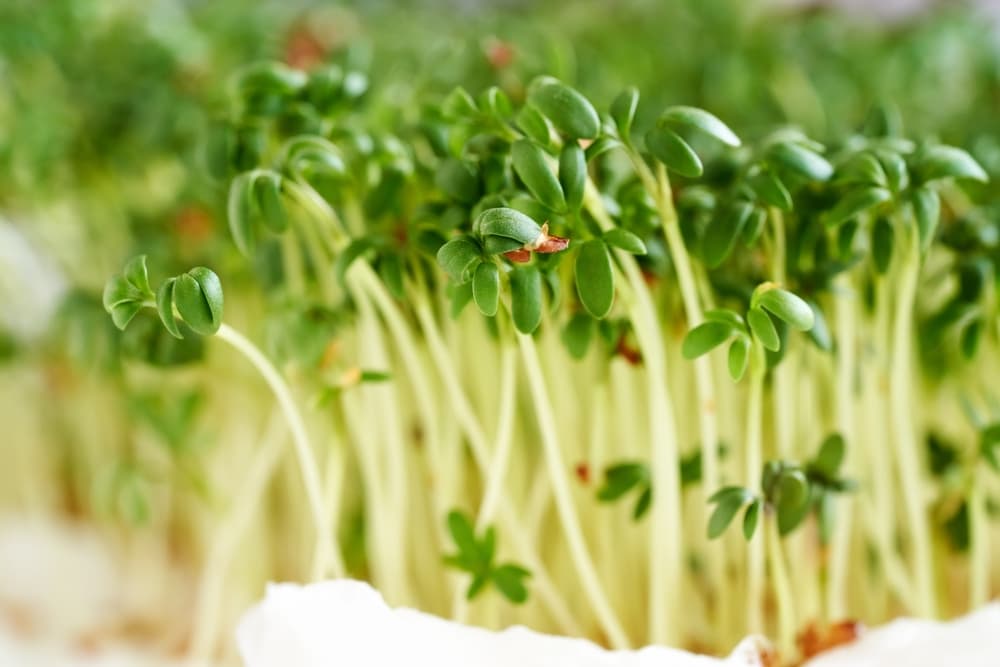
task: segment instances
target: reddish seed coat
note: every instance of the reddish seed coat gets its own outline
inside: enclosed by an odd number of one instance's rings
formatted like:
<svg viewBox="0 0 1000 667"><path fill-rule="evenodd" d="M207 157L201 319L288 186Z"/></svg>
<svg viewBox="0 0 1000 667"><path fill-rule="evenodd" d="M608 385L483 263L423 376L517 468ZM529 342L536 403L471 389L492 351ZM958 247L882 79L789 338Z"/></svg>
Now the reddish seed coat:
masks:
<svg viewBox="0 0 1000 667"><path fill-rule="evenodd" d="M550 254L560 252L564 250L569 246L570 240L566 238L550 235L535 248L535 251L544 254Z"/></svg>
<svg viewBox="0 0 1000 667"><path fill-rule="evenodd" d="M501 40L491 39L486 46L485 50L487 59L492 67L496 69L502 69L507 67L513 62L515 54L514 50L510 43Z"/></svg>
<svg viewBox="0 0 1000 667"><path fill-rule="evenodd" d="M531 251L522 248L520 249L514 250L504 253L504 256L511 261L517 263L526 263L530 261L531 257Z"/></svg>
<svg viewBox="0 0 1000 667"><path fill-rule="evenodd" d="M586 485L590 483L590 477L591 479L589 463L584 462L576 463L575 470L575 474L582 484Z"/></svg>
<svg viewBox="0 0 1000 667"><path fill-rule="evenodd" d="M809 659L821 653L856 640L864 632L864 625L854 620L844 620L827 626L820 629L815 622L809 624L797 637L797 643L804 659Z"/></svg>

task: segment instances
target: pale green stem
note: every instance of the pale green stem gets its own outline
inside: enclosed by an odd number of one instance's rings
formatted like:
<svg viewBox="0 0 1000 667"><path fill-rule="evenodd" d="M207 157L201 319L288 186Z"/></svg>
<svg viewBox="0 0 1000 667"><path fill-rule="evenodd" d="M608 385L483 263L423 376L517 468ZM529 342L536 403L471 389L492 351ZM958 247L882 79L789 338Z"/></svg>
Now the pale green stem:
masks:
<svg viewBox="0 0 1000 667"><path fill-rule="evenodd" d="M463 390L453 360L438 328L426 297L423 293L411 290L411 296L417 316L431 352L431 356L444 383L448 400L459 426L466 436L477 467L483 477L488 478L490 465L487 439L466 395ZM578 627L559 597L556 589L536 552L536 548L525 534L524 529L507 498L502 497L498 508L500 525L508 531L520 558L532 569L534 586L539 589L540 596L563 627Z"/></svg>
<svg viewBox="0 0 1000 667"><path fill-rule="evenodd" d="M775 594L778 617L778 637L780 652L785 655L790 655L795 646L795 633L796 623L793 593L776 517L764 517L769 540L768 551Z"/></svg>
<svg viewBox="0 0 1000 667"><path fill-rule="evenodd" d="M747 401L746 429L745 470L746 483L749 488L755 488L758 484L763 464L762 439L763 393L766 370L766 359L763 347L759 342L753 341L751 350L749 386L749 393ZM764 538L758 531L748 542L746 631L753 633L760 633L764 632L762 613L764 586Z"/></svg>
<svg viewBox="0 0 1000 667"><path fill-rule="evenodd" d="M543 450L561 526L569 547L572 560L587 596L612 646L617 649L629 648L628 638L616 615L608 602L587 549L574 506L560 447L558 434L551 412L551 405L534 342L530 336L519 333L517 335L542 440Z"/></svg>
<svg viewBox="0 0 1000 667"><path fill-rule="evenodd" d="M223 323L215 335L228 343L247 358L263 377L277 400L291 431L295 451L314 525L316 541L310 578L314 580L324 579L330 572L335 577L343 577L345 572L337 539L330 524L325 520L319 470L304 422L292 396L290 389L275 367L252 342L237 331Z"/></svg>
<svg viewBox="0 0 1000 667"><path fill-rule="evenodd" d="M970 543L970 608L975 609L984 605L990 600L990 524L986 508L986 495L980 469L973 469L972 482L967 501L968 505Z"/></svg>
<svg viewBox="0 0 1000 667"><path fill-rule="evenodd" d="M914 412L914 379L911 369L912 363L913 311L920 266L918 235L913 227L897 224L896 240L900 243L901 254L897 255L899 266L899 284L896 294L896 307L893 332L890 384L890 409L894 435L893 441L906 509L914 559L917 608L916 613L933 619L937 614L934 586L932 554L920 462L920 449L914 429L914 423L920 416Z"/></svg>
<svg viewBox="0 0 1000 667"><path fill-rule="evenodd" d="M679 598L684 557L682 527L680 482L678 470L679 453L672 404L666 382L667 372L664 342L653 299L633 257L619 251L617 255L634 299L626 304L643 358L647 383L648 416L651 441L651 476L654 492L650 516L651 529L650 550L649 615L648 619L649 641L660 644L673 644L678 640L676 624L670 622L668 611ZM596 188L589 179L586 185L584 204L604 231L615 226L603 206Z"/></svg>
<svg viewBox="0 0 1000 667"><path fill-rule="evenodd" d="M845 478L857 478L860 442L855 438L854 395L856 352L856 325L857 295L846 272L837 278L834 300L836 324L836 391L835 398L837 427L847 446L843 471ZM837 499L836 504L836 524L832 538L827 593L827 618L832 621L845 618L847 613L846 602L847 579L853 520L853 502L849 499Z"/></svg>
<svg viewBox="0 0 1000 667"><path fill-rule="evenodd" d="M284 443L279 427L281 423L276 414L270 420L260 447L256 451L248 469L248 473L235 495L235 502L213 540L201 578L195 610L192 635L188 655L188 663L194 666L204 665L213 655L219 638L220 613L226 576L241 541L252 521L269 482L279 461Z"/></svg>
<svg viewBox="0 0 1000 667"><path fill-rule="evenodd" d="M501 357L500 398L497 432L495 437L496 445L485 486L484 495L476 521L476 532L480 533L485 530L493 520L500 502L509 465L513 439L512 435L514 420L516 377L516 349L505 345ZM463 585L456 588L452 606L452 617L457 621L466 622L467 602Z"/></svg>

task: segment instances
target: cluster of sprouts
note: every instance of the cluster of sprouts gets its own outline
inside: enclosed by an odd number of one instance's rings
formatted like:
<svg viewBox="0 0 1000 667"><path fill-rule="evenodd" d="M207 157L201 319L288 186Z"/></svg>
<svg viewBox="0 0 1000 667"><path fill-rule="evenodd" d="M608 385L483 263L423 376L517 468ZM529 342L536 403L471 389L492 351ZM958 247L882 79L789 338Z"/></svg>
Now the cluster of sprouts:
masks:
<svg viewBox="0 0 1000 667"><path fill-rule="evenodd" d="M639 92L629 88L602 107L553 77L538 77L515 99L497 86L473 96L461 88L388 128L351 111L368 94L366 77L331 64L304 73L276 63L251 66L235 78L229 112L206 149L214 171L228 181L227 224L242 260L188 270L151 288L144 258L135 259L108 284L103 303L122 330L144 307L157 312L166 332L180 339L214 335L233 345L263 375L292 434L313 548L295 577L368 577L390 601L481 624L517 622L624 647L654 642L726 647L748 632L768 633L789 653L804 625L860 617L873 622L897 613L938 616L983 603L990 595L991 492L996 491L1000 429L981 409L994 399L982 386L998 352L992 240L976 233L984 211L972 204L986 172L964 149L904 137L893 114L877 109L864 129L827 146L793 128L742 137L708 110L672 105L638 128ZM255 276L259 294L221 295L230 273ZM254 506L266 489L258 482L234 501ZM960 382L935 372L942 364L962 366ZM266 471L279 459L261 449Z"/></svg>

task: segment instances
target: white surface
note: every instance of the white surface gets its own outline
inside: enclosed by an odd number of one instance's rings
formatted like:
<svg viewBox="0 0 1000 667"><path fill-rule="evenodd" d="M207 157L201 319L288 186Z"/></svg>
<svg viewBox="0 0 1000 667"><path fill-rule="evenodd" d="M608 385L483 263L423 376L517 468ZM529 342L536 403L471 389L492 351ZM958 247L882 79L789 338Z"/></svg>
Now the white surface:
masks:
<svg viewBox="0 0 1000 667"><path fill-rule="evenodd" d="M404 665L411 667L639 667L709 667L716 665L751 667L759 665L755 639L744 640L727 660L715 659L664 647L649 647L636 651L608 651L587 640L548 636L518 626L499 632L466 626L410 609L390 609L376 590L362 582L343 580L301 586L293 584L271 584L264 600L245 615L237 631L238 647L247 667L318 667Z"/></svg>
<svg viewBox="0 0 1000 667"><path fill-rule="evenodd" d="M905 667L1000 667L1000 603L993 603L964 617L947 623L910 619L900 619L866 633L857 642L828 652L808 662L806 667L880 667L894 665Z"/></svg>

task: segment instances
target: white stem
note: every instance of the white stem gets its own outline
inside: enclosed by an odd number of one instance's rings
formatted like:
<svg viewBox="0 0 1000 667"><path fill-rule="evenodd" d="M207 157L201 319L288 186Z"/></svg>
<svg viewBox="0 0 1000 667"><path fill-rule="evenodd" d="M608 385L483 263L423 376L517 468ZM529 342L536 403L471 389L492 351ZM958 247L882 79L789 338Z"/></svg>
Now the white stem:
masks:
<svg viewBox="0 0 1000 667"><path fill-rule="evenodd" d="M762 440L763 388L766 369L766 360L764 351L759 342L755 341L751 350L750 371L750 383L746 417L746 435L745 468L746 483L749 488L755 488L760 478L763 463ZM760 633L764 631L762 613L764 586L764 537L757 532L748 542L747 585L747 607L746 630L753 633Z"/></svg>
<svg viewBox="0 0 1000 667"><path fill-rule="evenodd" d="M911 372L912 357L913 311L919 273L919 239L913 226L897 225L897 237L903 254L897 255L900 276L894 321L890 389L890 410L894 436L893 441L908 521L914 560L917 608L916 613L933 619L937 614L934 586L932 554L920 464L920 449L914 429L914 422L918 417L913 410L914 379Z"/></svg>
<svg viewBox="0 0 1000 667"><path fill-rule="evenodd" d="M616 251L634 299L627 306L643 359L647 384L648 417L651 440L651 478L654 491L650 519L651 526L648 637L652 643L673 644L679 639L677 624L670 622L668 611L680 597L684 556L682 525L680 482L678 468L679 455L672 403L666 383L667 371L664 342L653 299L634 259L621 251ZM585 192L585 205L605 231L614 226L604 207L595 186L588 180Z"/></svg>
<svg viewBox="0 0 1000 667"><path fill-rule="evenodd" d="M573 502L559 443L558 433L551 414L551 405L534 342L530 336L518 332L517 336L541 434L544 454L552 486L556 507L573 562L586 594L614 648L620 649L629 647L629 642L624 630L607 600L586 546Z"/></svg>
<svg viewBox="0 0 1000 667"><path fill-rule="evenodd" d="M975 609L981 607L990 600L990 524L986 508L986 496L980 470L974 468L972 484L967 501L968 505L970 544L970 608Z"/></svg>
<svg viewBox="0 0 1000 667"><path fill-rule="evenodd" d="M494 519L502 495L508 469L513 440L512 435L514 419L516 376L516 350L506 345L501 354L500 402L496 440L496 445L485 486L484 495L476 521L476 533L482 533ZM467 610L467 602L463 585L456 588L452 606L452 615L455 620L465 623ZM463 577L467 583L469 577Z"/></svg>
<svg viewBox="0 0 1000 667"><path fill-rule="evenodd" d="M238 547L258 508L261 499L279 461L284 444L280 428L281 422L276 415L269 420L262 443L251 460L247 475L235 496L235 502L212 543L201 578L195 612L195 618L187 662L192 665L202 665L213 656L219 638L220 610L226 575Z"/></svg>
<svg viewBox="0 0 1000 667"><path fill-rule="evenodd" d="M769 539L768 551L770 556L771 570L776 600L779 630L778 634L780 651L785 655L789 655L794 650L795 642L795 630L796 624L793 592L785 559L776 517L764 517Z"/></svg>
<svg viewBox="0 0 1000 667"><path fill-rule="evenodd" d="M336 537L330 525L325 521L319 471L314 452L310 444L305 425L292 396L290 389L275 367L254 344L237 331L223 323L215 335L228 343L245 356L264 378L278 402L291 431L295 451L314 525L316 540L311 576L311 580L319 580L332 573L334 577L343 577L345 571Z"/></svg>
<svg viewBox="0 0 1000 667"><path fill-rule="evenodd" d="M846 451L843 473L846 478L857 478L860 443L855 439L854 416L854 398L856 347L855 329L857 298L846 273L837 278L834 300L837 332L836 367L836 393L835 398L837 427L846 444ZM827 616L830 621L845 618L847 613L846 600L848 564L850 553L854 504L851 499L837 499L836 504L836 522L831 545L829 575L827 590Z"/></svg>

